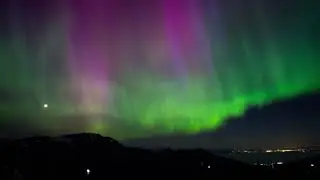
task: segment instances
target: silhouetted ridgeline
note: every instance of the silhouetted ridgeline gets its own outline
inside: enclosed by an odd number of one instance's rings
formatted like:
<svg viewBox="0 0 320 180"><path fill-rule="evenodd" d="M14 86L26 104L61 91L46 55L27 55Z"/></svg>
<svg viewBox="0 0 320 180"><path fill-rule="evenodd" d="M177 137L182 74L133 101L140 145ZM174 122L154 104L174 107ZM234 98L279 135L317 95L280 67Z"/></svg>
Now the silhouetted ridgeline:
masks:
<svg viewBox="0 0 320 180"><path fill-rule="evenodd" d="M0 147L1 153L0 161L1 165L1 179L63 179L67 178L76 179L96 179L119 178L156 178L160 179L177 178L187 178L210 179L216 177L229 177L246 178L253 177L265 179L276 178L279 174L286 175L288 174L268 169L264 169L258 166L252 166L236 161L214 155L201 149L191 150L184 150L172 151L174 150L153 151L135 148L125 147L111 138L105 137L95 134L74 134L54 138L46 137L35 137L12 141L2 139ZM284 168L285 173L289 170Z"/></svg>

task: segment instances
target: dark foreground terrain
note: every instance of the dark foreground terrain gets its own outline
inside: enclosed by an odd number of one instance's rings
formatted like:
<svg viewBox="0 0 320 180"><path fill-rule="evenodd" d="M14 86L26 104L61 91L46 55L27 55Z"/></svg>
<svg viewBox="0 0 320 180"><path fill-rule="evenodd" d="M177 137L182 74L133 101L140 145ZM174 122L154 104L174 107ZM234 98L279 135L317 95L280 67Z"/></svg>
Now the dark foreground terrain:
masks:
<svg viewBox="0 0 320 180"><path fill-rule="evenodd" d="M216 177L221 178L227 177L265 179L282 178L288 178L319 179L319 157L312 158L284 165L270 169L258 166L250 165L222 157L216 156L203 150L165 150L156 152L142 149L126 147L123 146L113 139L95 134L77 134L73 135L67 135L55 138L45 137L36 137L12 141L1 139L0 152L0 179L52 179L56 180L61 179L70 179L74 180L81 179L139 178L148 179L152 178L163 179L181 179L185 178L192 179L211 179Z"/></svg>

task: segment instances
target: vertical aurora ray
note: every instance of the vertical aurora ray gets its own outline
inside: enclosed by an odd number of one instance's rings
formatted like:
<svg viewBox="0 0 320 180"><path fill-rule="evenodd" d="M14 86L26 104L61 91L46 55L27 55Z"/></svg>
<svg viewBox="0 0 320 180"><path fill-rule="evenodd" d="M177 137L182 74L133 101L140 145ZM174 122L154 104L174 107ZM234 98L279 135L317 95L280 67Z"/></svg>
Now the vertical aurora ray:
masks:
<svg viewBox="0 0 320 180"><path fill-rule="evenodd" d="M71 15L70 19L68 21L68 59L71 72L71 92L73 92L72 99L76 114L81 114L86 117L85 119L87 127L85 129L92 131L93 128L95 131L104 129L101 120L101 115L108 112L109 96L110 96L109 89L108 64L108 51L105 37L106 33L106 27L105 20L107 3L103 1L95 1L88 3L88 1L82 0L78 1L71 1L70 7Z"/></svg>
<svg viewBox="0 0 320 180"><path fill-rule="evenodd" d="M82 113L100 113L105 110L104 106L108 103L107 99L108 93L108 69L107 65L108 59L106 51L108 50L103 36L105 33L105 26L103 20L105 13L105 3L102 1L97 1L90 3L86 3L86 1L77 1L72 4L72 13L69 22L69 56L70 66L72 71L71 76L71 82L73 90L76 94L76 98L79 98L76 106L80 106L78 110Z"/></svg>
<svg viewBox="0 0 320 180"><path fill-rule="evenodd" d="M165 31L167 36L168 50L171 56L174 70L174 74L175 72L177 78L182 78L186 76L187 74L186 64L184 61L185 59L182 54L183 54L183 50L185 45L190 45L188 44L180 44L185 40L186 40L185 34L190 34L184 30L189 30L189 25L188 20L191 20L187 17L183 17L187 14L184 13L184 9L182 9L186 6L181 6L181 2L179 1L167 1L165 0L164 3L164 24ZM189 38L192 39L192 37Z"/></svg>
<svg viewBox="0 0 320 180"><path fill-rule="evenodd" d="M49 103L46 120L35 119L32 124L42 126L47 123L56 128L68 127L66 131L91 131L122 138L130 138L171 133L195 133L207 130L213 130L224 124L229 116L241 116L248 107L256 105L262 106L281 99L294 97L320 88L319 54L316 50L320 43L315 41L317 34L316 30L320 17L315 15L315 6L304 3L291 8L283 5L271 8L269 3L249 1L230 4L226 1L186 0L138 0L133 2L129 0L63 0L59 1L31 1L7 3L6 16L1 16L5 29L0 29L1 88L6 89L33 93L39 103L33 106L45 103ZM54 119L59 116L75 117L71 118Z"/></svg>

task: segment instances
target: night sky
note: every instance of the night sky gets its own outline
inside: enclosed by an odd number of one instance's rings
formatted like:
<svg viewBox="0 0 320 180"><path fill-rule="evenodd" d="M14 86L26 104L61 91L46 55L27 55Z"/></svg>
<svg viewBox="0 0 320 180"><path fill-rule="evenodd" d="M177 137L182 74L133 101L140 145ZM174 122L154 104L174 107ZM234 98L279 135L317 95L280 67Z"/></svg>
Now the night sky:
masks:
<svg viewBox="0 0 320 180"><path fill-rule="evenodd" d="M74 0L2 0L0 5L0 131L3 137L16 137L36 135L54 135L81 132L93 132L112 137L128 144L149 147L167 146L192 148L197 147L211 148L232 147L271 147L319 144L320 110L320 96L318 92L320 88L320 2L316 0L294 0L288 1L268 0Z"/></svg>

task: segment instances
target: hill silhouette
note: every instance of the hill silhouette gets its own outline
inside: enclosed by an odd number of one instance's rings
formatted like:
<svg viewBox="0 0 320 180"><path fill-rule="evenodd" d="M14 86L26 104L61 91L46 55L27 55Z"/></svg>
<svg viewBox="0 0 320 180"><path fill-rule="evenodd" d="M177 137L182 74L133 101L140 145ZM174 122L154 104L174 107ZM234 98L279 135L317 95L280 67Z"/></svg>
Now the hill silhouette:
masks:
<svg viewBox="0 0 320 180"><path fill-rule="evenodd" d="M125 178L129 176L133 178L165 178L169 176L173 178L191 178L206 179L230 177L244 178L257 177L260 179L283 178L291 178L299 175L304 178L319 178L319 157L311 158L284 165L275 169L270 169L258 166L254 166L223 157L218 156L202 149L191 149L187 150L181 149L176 150L166 149L156 151L138 148L128 147L124 146L115 140L109 137L104 137L98 134L88 133L82 133L78 134L69 134L56 137L39 136L15 140L4 139L0 139L0 179L57 179L61 178L84 179L100 179L114 177L121 178Z"/></svg>
<svg viewBox="0 0 320 180"><path fill-rule="evenodd" d="M168 149L159 151L155 151L138 148L127 147L122 145L114 139L90 133L83 133L79 134L70 134L52 138L48 137L33 137L16 140L1 139L1 174L5 180L18 175L25 179L42 178L48 179L69 178L83 179L89 177L95 179L111 177L127 177L128 173L133 177L148 178L161 177L165 178L169 175L180 177L191 177L210 178L218 176L229 176L235 173L239 175L247 176L253 173L264 173L264 170L233 160L222 157L216 156L204 150L199 149L189 150L172 150Z"/></svg>

